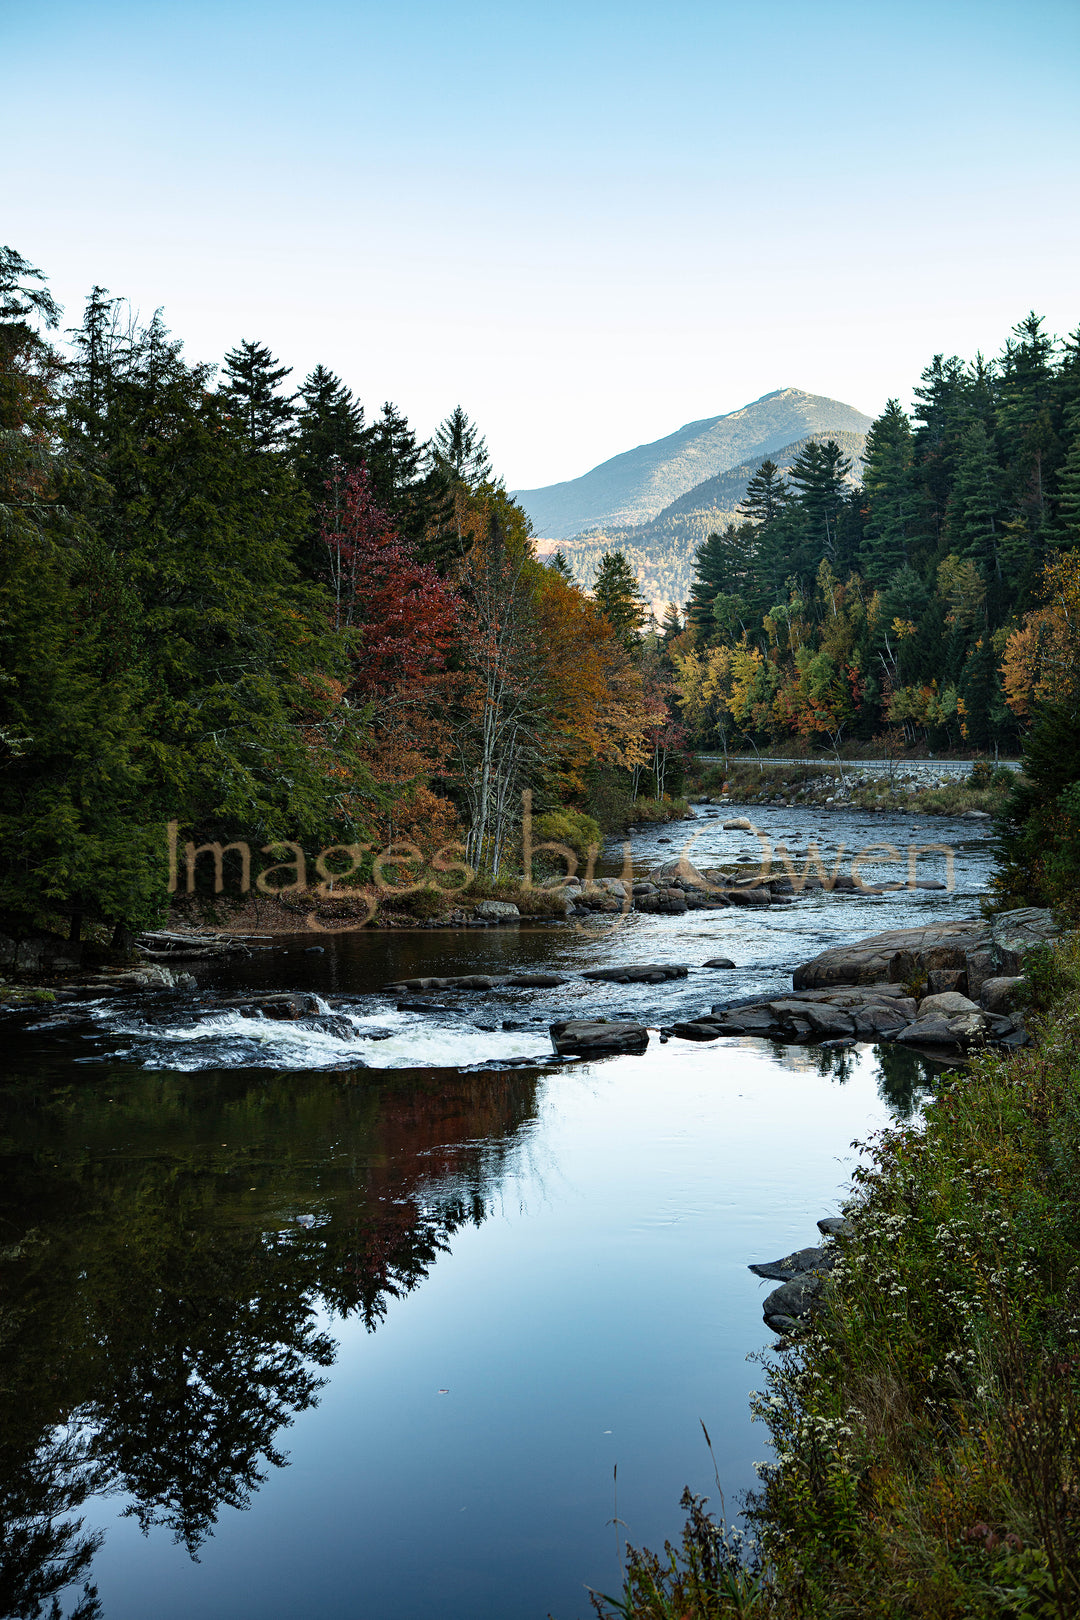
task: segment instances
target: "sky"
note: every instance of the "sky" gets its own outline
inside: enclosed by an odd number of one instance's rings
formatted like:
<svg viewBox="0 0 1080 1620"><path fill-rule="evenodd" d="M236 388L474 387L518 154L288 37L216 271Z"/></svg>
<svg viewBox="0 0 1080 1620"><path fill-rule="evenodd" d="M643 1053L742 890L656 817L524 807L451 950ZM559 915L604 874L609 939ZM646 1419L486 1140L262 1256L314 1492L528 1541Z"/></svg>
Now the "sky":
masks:
<svg viewBox="0 0 1080 1620"><path fill-rule="evenodd" d="M878 413L891 395L905 402L933 353L994 353L1032 307L1061 335L1080 327L1078 128L1080 121L1080 6L1073 0L806 0L520 3L228 0L37 0L33 6L0 0L0 60L5 108L0 185L0 238L44 270L73 325L94 282L128 298L146 317L158 306L191 359L216 361L242 338L266 342L300 379L318 362L337 371L373 415L392 398L424 438L458 402L486 435L497 473L514 489L575 477L611 455L791 385Z"/></svg>

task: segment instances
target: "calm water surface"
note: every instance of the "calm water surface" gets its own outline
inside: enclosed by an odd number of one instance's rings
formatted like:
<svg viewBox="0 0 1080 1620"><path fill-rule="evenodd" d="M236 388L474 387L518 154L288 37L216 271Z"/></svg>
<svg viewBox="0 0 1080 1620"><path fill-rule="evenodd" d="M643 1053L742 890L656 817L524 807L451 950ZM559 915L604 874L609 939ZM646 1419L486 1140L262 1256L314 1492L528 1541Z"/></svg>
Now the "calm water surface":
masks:
<svg viewBox="0 0 1080 1620"><path fill-rule="evenodd" d="M808 899L787 910L630 919L612 931L531 930L351 936L309 954L310 935L200 976L204 990L259 983L312 988L331 998L352 1029L344 1037L219 1014L210 1028L185 997L112 998L67 1021L38 1016L9 1023L0 1133L0 1331L5 1345L0 1395L0 1614L26 1614L57 1589L69 1614L85 1579L95 1582L105 1620L240 1616L572 1620L590 1613L585 1585L616 1591L615 1506L632 1539L656 1546L679 1531L682 1486L717 1496L700 1422L708 1426L729 1507L751 1485L766 1443L748 1419L747 1393L762 1375L748 1356L773 1342L761 1321L762 1284L745 1267L813 1240L815 1218L837 1209L856 1157L849 1144L914 1107L930 1075L912 1054L866 1046L843 1054L753 1041L652 1045L646 1054L587 1064L540 1064L556 1012L627 1011L654 1023L789 979L792 966L828 942L974 909L987 864L982 835L936 822L916 837L958 840L958 893ZM438 1015L403 1013L377 987L403 974L545 964L568 970L622 960L701 960L729 953L740 970L636 989L571 982L559 990L456 998ZM840 816L756 811L772 833L845 835ZM908 820L843 817L860 841L908 841ZM706 822L697 846L725 855L748 841ZM635 839L640 865L679 848Z"/></svg>

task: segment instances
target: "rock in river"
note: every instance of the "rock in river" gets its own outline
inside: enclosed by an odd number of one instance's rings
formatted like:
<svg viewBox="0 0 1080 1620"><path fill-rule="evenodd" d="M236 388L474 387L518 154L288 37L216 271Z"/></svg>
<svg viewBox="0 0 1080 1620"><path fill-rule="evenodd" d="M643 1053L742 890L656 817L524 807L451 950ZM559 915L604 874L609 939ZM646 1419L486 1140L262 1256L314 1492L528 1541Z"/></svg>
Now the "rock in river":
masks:
<svg viewBox="0 0 1080 1620"><path fill-rule="evenodd" d="M609 1022L581 1019L572 1019L554 1023L549 1027L552 1044L557 1055L590 1057L618 1053L641 1053L646 1050L649 1039L648 1030L643 1025L632 1022Z"/></svg>
<svg viewBox="0 0 1080 1620"><path fill-rule="evenodd" d="M637 964L585 971L582 976L587 980L612 982L621 984L640 983L656 983L687 977L688 967L683 964Z"/></svg>

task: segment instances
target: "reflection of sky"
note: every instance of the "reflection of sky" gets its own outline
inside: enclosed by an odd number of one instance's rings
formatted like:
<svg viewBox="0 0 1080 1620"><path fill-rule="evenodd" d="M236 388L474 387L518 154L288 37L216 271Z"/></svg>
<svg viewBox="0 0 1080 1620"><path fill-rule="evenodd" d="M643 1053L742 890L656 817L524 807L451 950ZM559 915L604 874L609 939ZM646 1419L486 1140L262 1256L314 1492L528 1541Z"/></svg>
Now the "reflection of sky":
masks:
<svg viewBox="0 0 1080 1620"><path fill-rule="evenodd" d="M708 1426L730 1505L765 1452L764 1436L748 1422L747 1392L761 1377L745 1355L772 1342L759 1313L767 1289L745 1267L814 1241L816 1217L835 1211L855 1158L848 1144L887 1121L869 1051L859 1054L844 1085L758 1045L701 1047L673 1043L662 1051L573 1069L544 1079L538 1115L514 1144L488 1221L460 1231L417 1291L390 1306L386 1322L370 1336L355 1322L329 1324L342 1348L318 1411L300 1414L283 1440L292 1463L271 1475L247 1515L226 1512L196 1567L158 1531L144 1541L130 1522L113 1523L95 1567L108 1620L188 1620L188 1616L394 1616L394 1620L508 1620L552 1614L570 1620L588 1613L582 1581L611 1590L615 1583L612 1475L618 1465L618 1511L633 1538L657 1546L680 1527L678 1500L684 1484L717 1496L699 1422Z"/></svg>
<svg viewBox="0 0 1080 1620"><path fill-rule="evenodd" d="M136 5L133 0L42 0L3 8L5 239L49 272L72 320L94 281L131 297L146 315L159 305L196 358L216 360L242 337L263 339L301 375L319 361L338 369L371 409L395 398L426 436L459 399L489 435L497 469L515 487L575 476L606 457L790 385L879 412L889 394L905 396L934 353L995 352L1032 305L1061 333L1075 327L1077 8L1063 0L971 0L755 6L679 0L663 7L557 0L544 6L325 0ZM1039 219L1039 231L997 230L987 251L987 221Z"/></svg>

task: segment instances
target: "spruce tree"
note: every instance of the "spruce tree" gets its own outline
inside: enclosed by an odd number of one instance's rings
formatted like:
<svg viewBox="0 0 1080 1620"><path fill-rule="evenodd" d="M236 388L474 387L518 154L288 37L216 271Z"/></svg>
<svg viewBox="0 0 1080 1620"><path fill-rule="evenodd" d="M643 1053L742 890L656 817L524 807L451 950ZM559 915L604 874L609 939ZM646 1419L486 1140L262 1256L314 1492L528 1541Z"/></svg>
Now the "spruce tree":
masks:
<svg viewBox="0 0 1080 1620"><path fill-rule="evenodd" d="M835 564L839 560L841 515L847 499L847 479L852 465L833 439L822 444L811 439L798 454L788 475L795 491L796 551L791 560L791 570L807 582L816 576L819 563L824 558Z"/></svg>
<svg viewBox="0 0 1080 1620"><path fill-rule="evenodd" d="M636 577L623 551L617 550L602 555L594 582L593 593L597 606L629 650L636 650L640 644L641 632L647 617L647 607L641 595Z"/></svg>
<svg viewBox="0 0 1080 1620"><path fill-rule="evenodd" d="M574 583L574 576L562 550L558 550L549 558L548 567L568 583Z"/></svg>
<svg viewBox="0 0 1080 1620"><path fill-rule="evenodd" d="M319 364L305 379L299 390L292 451L302 482L312 500L317 503L325 498L325 485L335 462L348 469L358 465L363 458L365 439L363 407L337 375Z"/></svg>
<svg viewBox="0 0 1080 1620"><path fill-rule="evenodd" d="M914 468L914 441L909 420L896 399L891 399L881 417L872 424L867 436L863 488L868 507L860 566L863 573L873 584L880 584L908 563L916 512L917 498Z"/></svg>
<svg viewBox="0 0 1080 1620"><path fill-rule="evenodd" d="M291 374L292 368L278 365L268 346L243 340L238 348L226 353L220 391L228 413L252 452L267 452L283 449L288 439L295 412L293 396L281 396L278 391L282 382Z"/></svg>
<svg viewBox="0 0 1080 1620"><path fill-rule="evenodd" d="M786 507L790 494L786 480L775 462L766 458L748 481L746 494L738 509L744 519L758 526L772 523Z"/></svg>
<svg viewBox="0 0 1080 1620"><path fill-rule="evenodd" d="M945 541L959 555L971 557L981 568L986 579L1002 580L1000 548L1001 538L1000 514L1001 508L1000 473L987 432L981 421L975 421L964 432L961 438L955 478L946 514Z"/></svg>
<svg viewBox="0 0 1080 1620"><path fill-rule="evenodd" d="M152 920L164 898L163 838L139 825L151 746L143 714L145 691L139 667L140 632L124 573L88 525L70 510L81 491L62 441L60 362L26 317L55 325L59 312L49 296L23 280L42 277L17 255L3 249L0 268L0 406L0 860L0 909L26 924L63 916L76 943L85 918L129 927Z"/></svg>
<svg viewBox="0 0 1080 1620"><path fill-rule="evenodd" d="M492 480L492 467L485 440L459 404L436 430L432 443L432 453L435 464L450 480L462 484L470 491Z"/></svg>

